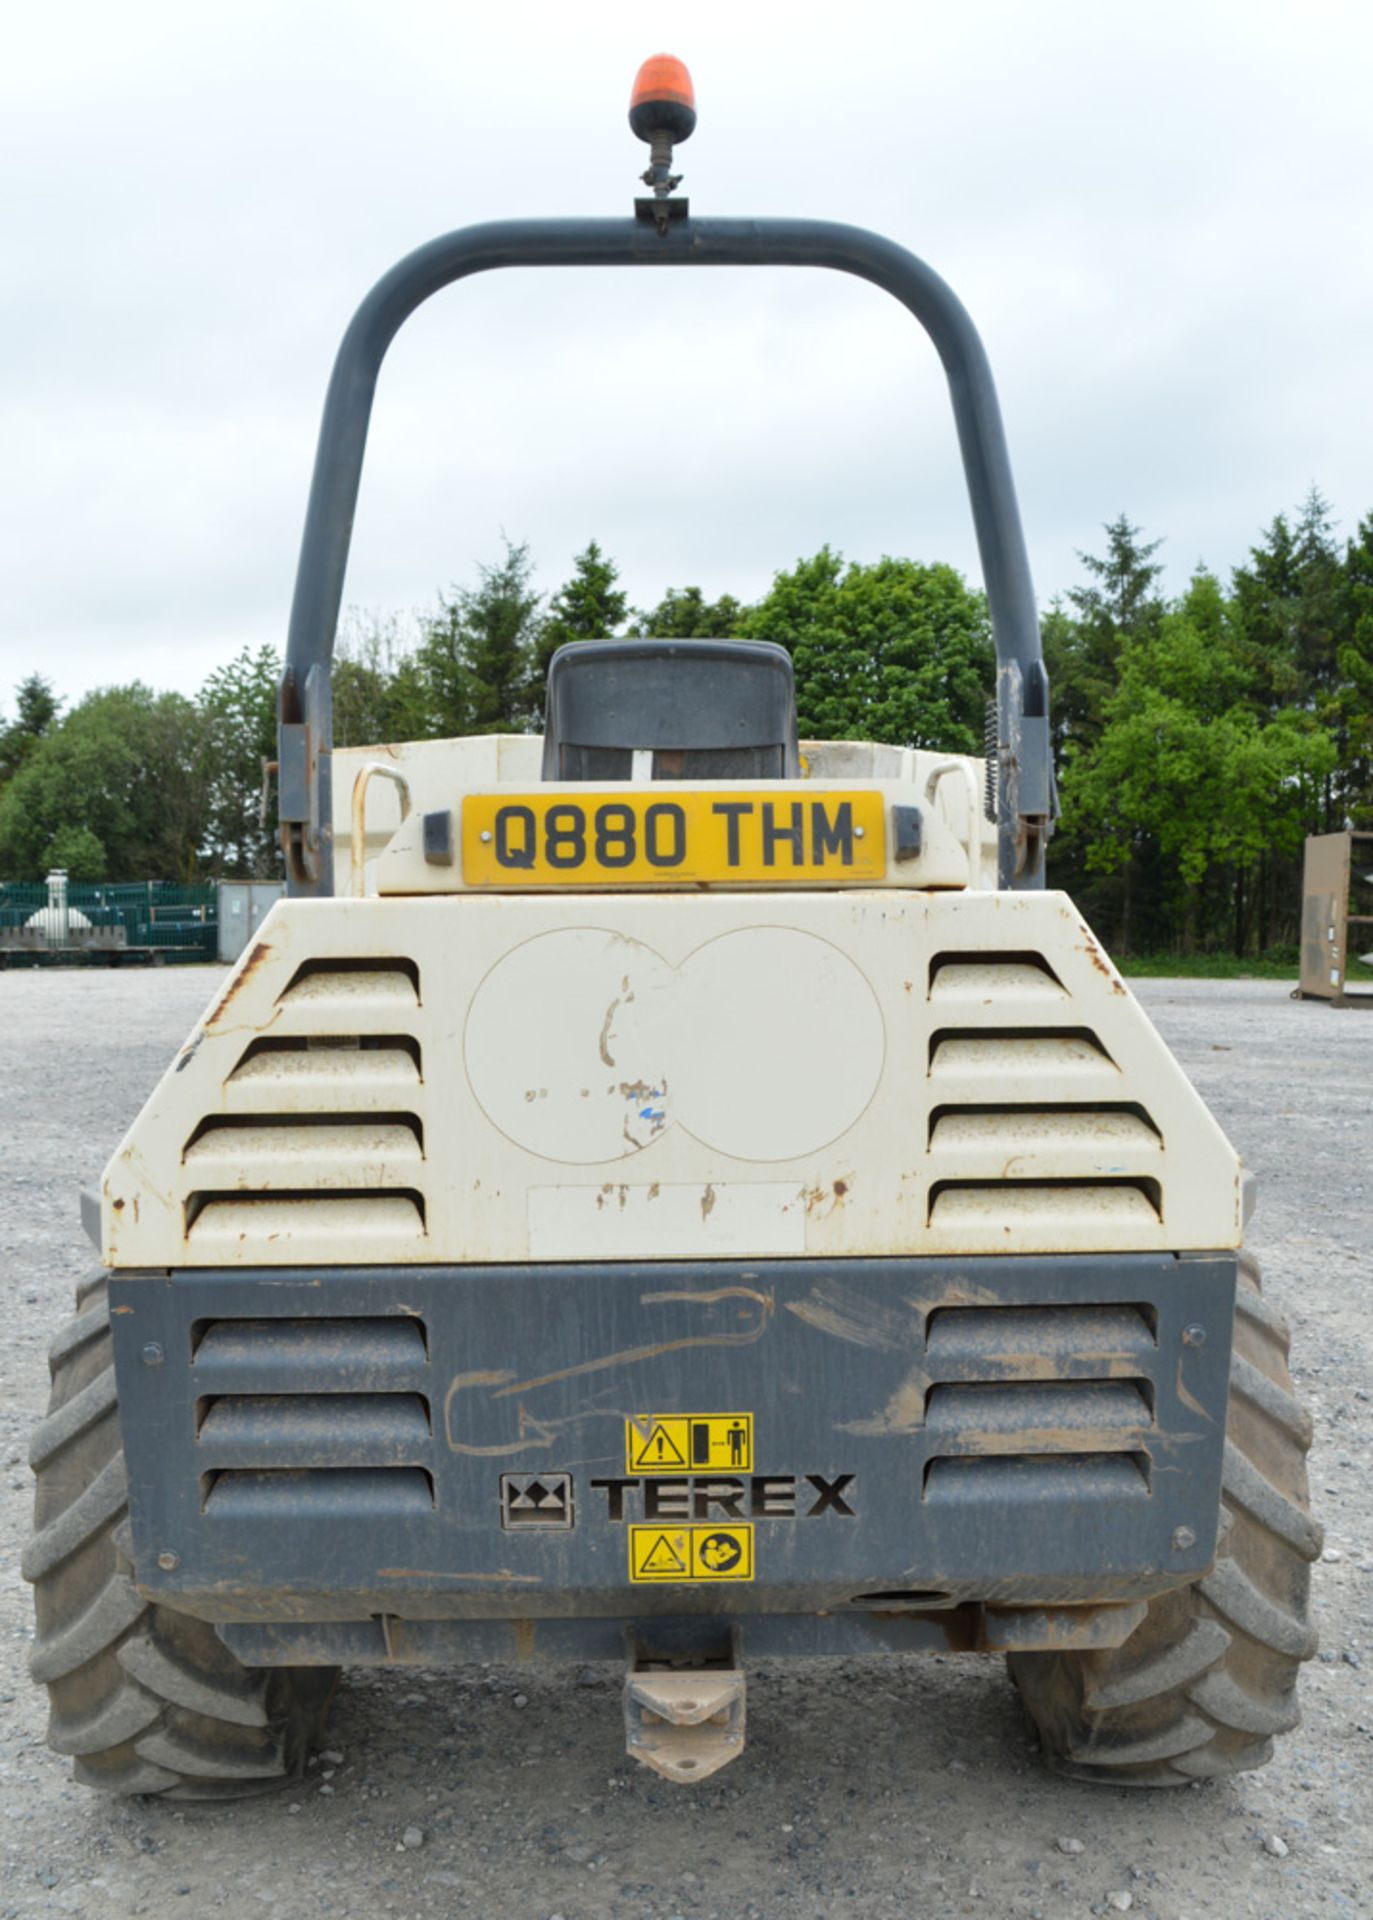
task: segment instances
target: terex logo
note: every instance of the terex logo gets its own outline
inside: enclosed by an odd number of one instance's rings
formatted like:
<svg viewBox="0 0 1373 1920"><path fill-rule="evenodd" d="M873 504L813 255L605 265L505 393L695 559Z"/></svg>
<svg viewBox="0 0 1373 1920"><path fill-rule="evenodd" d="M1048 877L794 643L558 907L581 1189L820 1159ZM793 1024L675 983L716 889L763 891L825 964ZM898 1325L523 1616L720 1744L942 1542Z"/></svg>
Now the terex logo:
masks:
<svg viewBox="0 0 1373 1920"><path fill-rule="evenodd" d="M831 1478L815 1475L646 1478L626 1477L592 1479L589 1486L606 1492L608 1521L622 1524L641 1507L644 1521L705 1521L717 1518L739 1521L758 1519L813 1518L829 1513L842 1517L858 1517L849 1497L857 1476L848 1472Z"/></svg>

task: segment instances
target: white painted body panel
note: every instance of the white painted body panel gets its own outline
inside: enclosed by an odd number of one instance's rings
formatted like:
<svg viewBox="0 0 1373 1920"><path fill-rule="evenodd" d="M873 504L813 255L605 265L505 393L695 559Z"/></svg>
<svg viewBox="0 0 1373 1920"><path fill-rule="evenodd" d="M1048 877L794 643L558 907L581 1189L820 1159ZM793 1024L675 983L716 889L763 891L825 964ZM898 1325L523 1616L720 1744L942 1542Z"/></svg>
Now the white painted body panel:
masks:
<svg viewBox="0 0 1373 1920"><path fill-rule="evenodd" d="M106 1171L102 1196L105 1260L116 1267L888 1255L1222 1249L1240 1242L1240 1171L1237 1156L1064 894L925 891L889 888L283 900L143 1109Z"/></svg>

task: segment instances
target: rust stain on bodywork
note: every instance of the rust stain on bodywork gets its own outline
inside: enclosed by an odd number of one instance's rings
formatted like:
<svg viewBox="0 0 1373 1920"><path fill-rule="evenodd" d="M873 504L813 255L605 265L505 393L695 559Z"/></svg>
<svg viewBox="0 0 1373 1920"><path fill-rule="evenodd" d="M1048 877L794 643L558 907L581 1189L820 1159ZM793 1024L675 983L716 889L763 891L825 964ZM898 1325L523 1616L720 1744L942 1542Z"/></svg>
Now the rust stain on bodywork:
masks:
<svg viewBox="0 0 1373 1920"><path fill-rule="evenodd" d="M1083 937L1081 949L1095 968L1101 973L1111 986L1113 992L1122 996L1126 995L1127 990L1122 980L1103 954L1099 945L1084 923L1079 923L1079 929Z"/></svg>
<svg viewBox="0 0 1373 1920"><path fill-rule="evenodd" d="M807 1216L818 1214L820 1218L827 1219L842 1206L849 1194L854 1175L851 1171L844 1176L836 1179L828 1186L819 1184L802 1189L801 1200Z"/></svg>
<svg viewBox="0 0 1373 1920"><path fill-rule="evenodd" d="M615 1016L622 1004L630 1004L635 996L630 990L629 976L623 976L620 994L610 1002L604 1018L599 1037L599 1051L601 1060L605 1065L613 1068L617 1064L610 1051L610 1042L613 1036L612 1029Z"/></svg>
<svg viewBox="0 0 1373 1920"><path fill-rule="evenodd" d="M255 972L264 962L272 951L272 943L259 939L249 951L240 969L227 984L221 997L206 1019L205 1027L212 1027L222 1020L233 1000Z"/></svg>

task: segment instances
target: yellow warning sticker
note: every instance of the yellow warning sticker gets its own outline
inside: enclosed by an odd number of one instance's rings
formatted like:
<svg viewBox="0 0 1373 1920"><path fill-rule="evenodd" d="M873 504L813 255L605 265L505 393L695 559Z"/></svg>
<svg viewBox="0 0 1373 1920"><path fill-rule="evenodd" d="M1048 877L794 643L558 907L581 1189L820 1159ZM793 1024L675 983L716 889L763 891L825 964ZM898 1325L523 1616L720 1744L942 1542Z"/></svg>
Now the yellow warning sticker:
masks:
<svg viewBox="0 0 1373 1920"><path fill-rule="evenodd" d="M629 1575L631 1582L655 1582L751 1581L754 1576L753 1525L674 1527L654 1524L629 1527Z"/></svg>
<svg viewBox="0 0 1373 1920"><path fill-rule="evenodd" d="M633 1415L626 1420L626 1466L628 1474L670 1475L720 1471L751 1472L753 1463L753 1415L745 1413L714 1414Z"/></svg>

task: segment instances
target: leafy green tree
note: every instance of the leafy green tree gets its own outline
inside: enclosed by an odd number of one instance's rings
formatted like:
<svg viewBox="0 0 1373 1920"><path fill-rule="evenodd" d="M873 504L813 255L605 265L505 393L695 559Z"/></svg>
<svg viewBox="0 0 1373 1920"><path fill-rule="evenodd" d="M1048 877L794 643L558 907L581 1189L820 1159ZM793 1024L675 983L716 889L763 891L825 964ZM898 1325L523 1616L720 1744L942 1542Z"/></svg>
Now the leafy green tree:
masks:
<svg viewBox="0 0 1373 1920"><path fill-rule="evenodd" d="M45 868L65 868L70 880L80 882L98 882L108 878L105 849L96 835L88 827L62 827L52 839L44 862Z"/></svg>
<svg viewBox="0 0 1373 1920"><path fill-rule="evenodd" d="M532 564L527 543L513 544L506 538L504 559L495 566L480 565L477 588L459 588L440 598L437 610L426 618L417 658L437 736L523 730L529 721L532 666L539 635L540 595L532 588Z"/></svg>
<svg viewBox="0 0 1373 1920"><path fill-rule="evenodd" d="M994 650L985 602L952 567L886 558L870 565L846 564L840 554L828 547L777 576L769 593L740 624L745 637L777 641L791 653L795 669L800 730L804 739L864 739L970 753L981 752L986 701L994 682Z"/></svg>
<svg viewBox="0 0 1373 1920"><path fill-rule="evenodd" d="M1090 576L1086 583L1069 590L1068 597L1081 623L1104 637L1117 633L1134 637L1156 628L1164 608L1155 586L1163 567L1152 559L1164 540L1141 541L1141 529L1122 511L1113 522L1103 524L1107 539L1107 553L1101 557L1079 552L1078 557Z"/></svg>
<svg viewBox="0 0 1373 1920"><path fill-rule="evenodd" d="M1050 684L1051 730L1055 760L1061 759L1070 739L1081 735L1085 727L1088 708L1076 680L1076 658L1079 642L1076 622L1060 597L1056 597L1040 615L1041 641Z"/></svg>
<svg viewBox="0 0 1373 1920"><path fill-rule="evenodd" d="M683 589L670 588L652 609L634 611L628 630L630 637L680 639L704 638L715 639L736 637L747 609L731 595L725 594L713 602L707 601L701 588L689 586Z"/></svg>
<svg viewBox="0 0 1373 1920"><path fill-rule="evenodd" d="M1301 597L1295 538L1286 516L1279 513L1265 530L1260 542L1251 549L1248 564L1233 571L1232 594L1241 627L1243 645L1251 668L1256 708L1268 714L1300 696L1300 680L1292 631L1294 607Z"/></svg>
<svg viewBox="0 0 1373 1920"><path fill-rule="evenodd" d="M1127 638L1144 639L1157 633L1166 606L1157 589L1162 567L1154 558L1163 541L1146 539L1124 511L1103 526L1107 544L1102 555L1078 553L1086 578L1053 602L1040 623L1051 694L1051 720L1055 757L1062 778L1068 778L1071 751L1090 751L1103 734L1106 707L1117 686L1121 649ZM1128 862L1106 873L1087 864L1087 842L1071 809L1060 822L1049 850L1052 882L1073 894L1098 924L1128 929L1139 915L1141 892L1147 912L1150 872L1158 851L1144 836L1138 836Z"/></svg>
<svg viewBox="0 0 1373 1920"><path fill-rule="evenodd" d="M1342 795L1351 825L1364 830L1373 829L1373 513L1365 518L1345 549L1343 589L1344 607L1336 658L1341 684Z"/></svg>
<svg viewBox="0 0 1373 1920"><path fill-rule="evenodd" d="M11 779L41 738L49 732L61 707L49 681L40 674L32 673L16 687L16 717L12 722L0 726L0 788Z"/></svg>
<svg viewBox="0 0 1373 1920"><path fill-rule="evenodd" d="M340 746L354 746L431 738L438 729L424 673L414 648L406 643L397 617L351 614L336 650L332 677L335 743Z"/></svg>
<svg viewBox="0 0 1373 1920"><path fill-rule="evenodd" d="M472 674L468 665L462 611L455 595L440 595L435 609L421 617L422 633L415 656L427 717L426 737L451 738L478 731Z"/></svg>
<svg viewBox="0 0 1373 1920"><path fill-rule="evenodd" d="M1089 577L1067 593L1068 608L1056 601L1043 622L1043 640L1051 690L1056 738L1061 747L1070 739L1091 742L1099 735L1107 702L1115 689L1118 659L1124 640L1156 633L1165 608L1156 588L1163 567L1153 558L1163 540L1145 541L1124 511L1104 526L1107 544L1105 555L1077 554Z"/></svg>
<svg viewBox="0 0 1373 1920"><path fill-rule="evenodd" d="M1087 868L1110 873L1129 866L1146 840L1156 848L1167 873L1183 944L1195 946L1204 908L1204 884L1217 867L1245 868L1270 851L1292 854L1302 843L1306 799L1332 765L1333 749L1325 733L1297 708L1283 709L1264 722L1249 703L1246 661L1215 623L1224 619L1224 603L1213 577L1202 573L1194 582L1182 610L1163 616L1157 633L1127 639L1121 649L1118 686L1104 705L1102 733L1096 743L1070 746L1063 778L1065 827L1085 844ZM1127 895L1124 941L1130 938Z"/></svg>
<svg viewBox="0 0 1373 1920"><path fill-rule="evenodd" d="M278 864L270 804L264 825L262 799L265 763L276 758L276 698L281 664L275 649L266 644L254 651L246 648L207 678L198 700L205 723L203 774L207 829L203 851L210 871L214 876L263 877L275 872Z"/></svg>
<svg viewBox="0 0 1373 1920"><path fill-rule="evenodd" d="M84 858L95 859L92 840L103 850L106 877L192 879L208 827L205 763L207 722L192 703L176 693L157 693L137 682L90 693L38 742L0 798L0 877L26 879L41 876L57 851L85 848ZM74 844L71 836L79 831L92 837Z"/></svg>
<svg viewBox="0 0 1373 1920"><path fill-rule="evenodd" d="M1318 691L1329 681L1334 664L1336 626L1338 621L1340 559L1335 546L1331 510L1317 489L1311 488L1294 524L1279 512L1250 552L1248 563L1233 572L1232 591L1255 677L1259 701L1270 711L1292 702L1314 707Z"/></svg>
<svg viewBox="0 0 1373 1920"><path fill-rule="evenodd" d="M577 642L610 638L626 619L627 595L617 586L618 568L592 539L583 551L575 556L572 576L551 597L533 649L533 683L530 696L531 707L540 716L549 662L559 647Z"/></svg>
<svg viewBox="0 0 1373 1920"><path fill-rule="evenodd" d="M1288 704L1309 712L1333 739L1336 760L1310 807L1308 831L1338 831L1361 803L1362 777L1356 771L1352 784L1344 771L1367 704L1360 686L1359 666L1365 652L1355 643L1356 610L1351 589L1358 564L1355 542L1341 556L1335 539L1332 509L1316 487L1312 487L1292 523L1279 513L1244 566L1234 571L1233 590L1245 646L1252 664L1258 709L1269 714Z"/></svg>
<svg viewBox="0 0 1373 1920"><path fill-rule="evenodd" d="M1311 487L1303 503L1295 529L1297 574L1299 594L1292 634L1304 705L1309 704L1322 724L1328 724L1333 713L1332 696L1338 695L1340 678L1338 654L1346 608L1342 572L1342 558L1335 538L1333 509L1316 486Z"/></svg>

